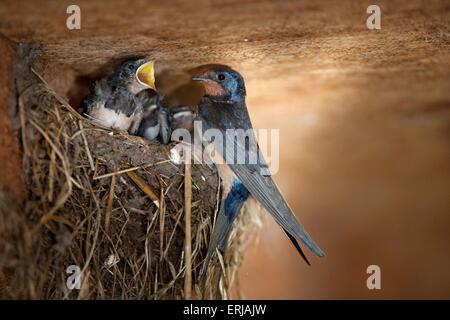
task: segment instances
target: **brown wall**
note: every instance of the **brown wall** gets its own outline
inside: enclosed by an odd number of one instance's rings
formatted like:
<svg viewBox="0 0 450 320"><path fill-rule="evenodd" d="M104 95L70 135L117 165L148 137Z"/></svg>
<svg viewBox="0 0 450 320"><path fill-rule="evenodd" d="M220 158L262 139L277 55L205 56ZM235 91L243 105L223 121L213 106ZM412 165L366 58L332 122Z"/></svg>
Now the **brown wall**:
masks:
<svg viewBox="0 0 450 320"><path fill-rule="evenodd" d="M10 196L19 201L24 199L24 193L22 172L21 157L19 151L17 135L13 127L12 118L16 119L15 112L15 96L13 70L13 62L15 50L15 44L0 34L0 56L2 60L0 64L0 194L1 201L6 201L5 199Z"/></svg>
<svg viewBox="0 0 450 320"><path fill-rule="evenodd" d="M70 1L3 1L0 5L0 32L16 41L29 41L42 44L44 65L66 64L83 76L91 74L112 60L131 54L151 54L158 62L160 67L183 68L214 62L229 64L242 72L246 79L250 113L257 128L281 128L281 168L275 178L292 206L310 233L327 254L326 258L318 259L309 254L313 266L306 267L274 222L268 217L258 245L250 248L241 276L242 286L247 298L450 298L449 214L450 210L450 121L450 76L449 35L450 8L447 1L378 1L382 11L382 30L370 31L365 27L367 1L264 1L254 2L220 1L177 1L177 7L164 1L106 2L79 1L82 11L82 30L68 31L65 27L65 10ZM365 285L366 267L371 264L380 265L382 273L382 291L368 291Z"/></svg>

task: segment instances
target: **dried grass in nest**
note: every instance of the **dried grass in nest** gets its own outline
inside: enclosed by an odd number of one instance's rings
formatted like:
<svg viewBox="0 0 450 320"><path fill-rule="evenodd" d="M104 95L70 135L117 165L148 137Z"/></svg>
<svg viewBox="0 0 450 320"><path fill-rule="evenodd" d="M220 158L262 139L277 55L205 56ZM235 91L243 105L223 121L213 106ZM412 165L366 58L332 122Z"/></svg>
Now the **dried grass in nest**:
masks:
<svg viewBox="0 0 450 320"><path fill-rule="evenodd" d="M67 298L72 299L185 299L185 276L184 167L169 162L169 151L172 146L166 146L122 133L100 128L81 116L60 97L36 74L36 81L18 96L24 169L28 191L25 213L17 213L16 234L9 238L14 258L6 268L0 268L0 282L4 283L1 295L5 297L55 299ZM243 214L233 233L228 254L213 261L207 279L200 278L220 194L218 177L215 169L195 164L192 168L191 236L192 246L191 257L192 299L228 298L229 290L237 281L237 273L242 261L242 248L248 237L247 225L258 225L258 214ZM70 291L65 284L68 276L65 270L73 264L82 269L81 287Z"/></svg>

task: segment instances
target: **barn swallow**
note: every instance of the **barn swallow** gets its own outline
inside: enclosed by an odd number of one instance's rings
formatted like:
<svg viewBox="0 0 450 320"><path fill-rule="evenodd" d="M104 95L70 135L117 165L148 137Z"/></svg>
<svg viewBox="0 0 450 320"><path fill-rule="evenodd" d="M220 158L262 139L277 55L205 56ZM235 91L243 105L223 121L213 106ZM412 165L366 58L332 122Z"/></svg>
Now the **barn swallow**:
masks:
<svg viewBox="0 0 450 320"><path fill-rule="evenodd" d="M142 102L137 96L141 91L149 89L156 90L155 86L154 67L154 62L147 59L127 60L120 65L109 80L105 79L100 80L95 86L94 92L83 100L80 105L80 112L85 114L103 126L115 129L127 131L132 134L136 133L139 127L143 114L143 107Z"/></svg>
<svg viewBox="0 0 450 320"><path fill-rule="evenodd" d="M167 145L171 140L171 136L173 131L180 128L190 129L193 125L194 117L194 113L190 107L186 106L169 106L164 103L164 97L156 94L150 97L144 92L138 95L141 99L143 103L144 113L142 121L138 131L138 135L150 140L158 140Z"/></svg>
<svg viewBox="0 0 450 320"><path fill-rule="evenodd" d="M160 122L158 118L159 109L161 108L161 102L160 96L156 94L149 95L144 91L137 95L139 100L140 100L143 107L143 117L138 130L137 135L141 136L149 140L153 140L157 139L160 134Z"/></svg>
<svg viewBox="0 0 450 320"><path fill-rule="evenodd" d="M279 190L268 172L254 134L251 129L252 138L245 142L233 138L233 143L225 143L222 150L215 150L227 161L216 164L223 188L223 197L210 241L203 275L206 271L217 247L224 254L233 222L239 214L245 202L251 197L255 198L268 212L283 229L299 253L309 266L309 263L297 240L301 242L319 257L323 257L324 253L315 243L304 229L282 196ZM232 130L237 129L250 130L252 126L245 101L246 91L243 77L237 72L225 66L214 66L200 76L192 78L196 81L200 81L203 85L205 92L198 105L198 115L204 129L215 129L220 131L226 142L226 135ZM249 161L250 157L246 157L244 162L236 161L236 155L241 154L250 154L256 152L259 159L256 163Z"/></svg>
<svg viewBox="0 0 450 320"><path fill-rule="evenodd" d="M169 143L172 139L172 134L175 130L180 129L184 129L189 130L193 129L193 123L195 118L195 114L189 106L162 106L159 110L158 114L158 118L160 125L160 141L165 144Z"/></svg>

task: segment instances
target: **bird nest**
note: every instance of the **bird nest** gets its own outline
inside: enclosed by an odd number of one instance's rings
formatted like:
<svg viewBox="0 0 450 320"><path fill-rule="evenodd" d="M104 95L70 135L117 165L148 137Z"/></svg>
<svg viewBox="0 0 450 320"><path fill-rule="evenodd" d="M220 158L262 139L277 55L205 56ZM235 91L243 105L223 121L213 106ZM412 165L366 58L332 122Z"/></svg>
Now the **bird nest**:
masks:
<svg viewBox="0 0 450 320"><path fill-rule="evenodd" d="M228 298L231 286L238 290L237 273L242 261L242 251L249 235L247 225L258 225L258 215L245 214L238 220L230 241L228 253L215 259L206 276L201 275L220 197L219 178L214 168L202 165L192 165L192 175L185 165L173 164L168 156L173 145L163 145L123 133L100 128L81 116L35 72L32 83L17 94L20 123L20 141L23 153L23 164L27 193L24 209L9 208L8 218L3 217L1 247L6 249L0 254L0 292L3 297L51 299L195 299ZM186 250L187 232L190 228L191 250ZM186 221L186 210L191 211L190 220ZM184 188L185 183L191 184L192 188Z"/></svg>

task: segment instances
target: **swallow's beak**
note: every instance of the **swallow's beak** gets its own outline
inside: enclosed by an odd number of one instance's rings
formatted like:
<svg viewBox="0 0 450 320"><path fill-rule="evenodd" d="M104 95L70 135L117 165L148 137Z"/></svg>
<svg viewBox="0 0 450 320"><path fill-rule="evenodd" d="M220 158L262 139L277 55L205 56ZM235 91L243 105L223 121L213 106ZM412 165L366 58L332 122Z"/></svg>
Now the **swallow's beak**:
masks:
<svg viewBox="0 0 450 320"><path fill-rule="evenodd" d="M155 81L154 68L154 61L148 61L140 66L137 70L136 73L136 77L139 82L140 83L156 91Z"/></svg>
<svg viewBox="0 0 450 320"><path fill-rule="evenodd" d="M210 80L205 76L195 76L197 77L193 77L192 80L197 81L205 81Z"/></svg>

